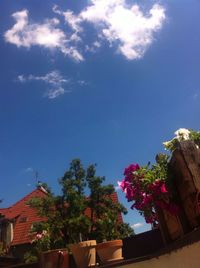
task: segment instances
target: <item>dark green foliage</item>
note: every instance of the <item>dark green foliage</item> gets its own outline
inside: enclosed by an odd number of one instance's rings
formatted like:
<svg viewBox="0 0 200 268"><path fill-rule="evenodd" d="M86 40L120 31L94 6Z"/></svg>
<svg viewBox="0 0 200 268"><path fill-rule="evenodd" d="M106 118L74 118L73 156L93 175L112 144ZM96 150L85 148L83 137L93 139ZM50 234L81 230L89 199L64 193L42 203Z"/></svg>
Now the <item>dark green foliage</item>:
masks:
<svg viewBox="0 0 200 268"><path fill-rule="evenodd" d="M35 255L30 251L29 251L25 253L24 256L24 262L27 264L33 263L38 261L38 257Z"/></svg>
<svg viewBox="0 0 200 268"><path fill-rule="evenodd" d="M65 238L68 243L72 243L80 241L80 236L82 236L82 240L88 238L84 235L88 233L89 221L84 212L86 208L87 204L84 194L84 189L86 185L85 180L85 171L79 159L74 159L71 163L69 169L60 180L60 184L62 188L62 192L63 194L60 200L58 200L58 208L65 219L64 227L63 231Z"/></svg>
<svg viewBox="0 0 200 268"><path fill-rule="evenodd" d="M48 246L52 249L65 247L70 243L75 243L81 240L94 239L98 241L108 240L117 238L121 238L133 234L133 230L126 224L121 223L119 220L119 213L126 213L126 209L119 203L114 202L109 196L114 193L114 189L113 185L102 185L106 178L97 176L96 175L95 165L90 165L85 171L79 159L74 159L70 164L69 168L64 175L59 181L62 194L59 196L55 196L48 187L47 185L42 185L48 192L47 197L42 199L38 198L34 198L27 203L38 210L38 214L46 218L46 222L34 224L32 232L40 233L46 229L50 241ZM86 208L90 208L91 215L85 215ZM85 195L85 190L89 188L90 193L88 198Z"/></svg>
<svg viewBox="0 0 200 268"><path fill-rule="evenodd" d="M199 146L197 147L200 147L200 132L199 131L195 131L191 129L190 130L190 140L194 141L195 144Z"/></svg>
<svg viewBox="0 0 200 268"><path fill-rule="evenodd" d="M103 185L104 180L105 182L105 177L100 177L96 175L95 165L90 165L87 170L87 174L86 178L90 192L90 195L88 199L88 206L91 210L91 222L89 236L90 238L95 239L99 242L106 240L110 240L118 238L123 238L124 234L121 233L123 224L119 221L119 217L120 213L127 214L127 210L119 203L113 202L110 196L114 193L114 189L113 185ZM127 228L126 230L129 235L133 233L131 228L129 229Z"/></svg>

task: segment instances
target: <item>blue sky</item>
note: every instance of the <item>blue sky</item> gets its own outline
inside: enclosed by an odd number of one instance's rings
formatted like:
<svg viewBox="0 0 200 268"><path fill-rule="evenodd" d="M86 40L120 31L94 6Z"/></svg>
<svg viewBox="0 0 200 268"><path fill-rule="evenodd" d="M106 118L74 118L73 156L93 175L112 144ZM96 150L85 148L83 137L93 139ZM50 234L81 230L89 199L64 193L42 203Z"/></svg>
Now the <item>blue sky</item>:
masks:
<svg viewBox="0 0 200 268"><path fill-rule="evenodd" d="M123 177L123 170L128 164L137 162L142 165L154 160L156 153L163 151L162 141L171 139L175 130L182 127L199 130L200 100L200 42L199 19L200 2L196 0L135 1L131 0L106 0L76 1L2 0L0 4L0 70L1 74L0 85L0 174L1 180L0 197L4 199L3 207L10 205L34 189L35 183L34 172L39 171L39 179L47 183L57 192L57 180L64 172L73 158L80 158L86 166L91 163L98 163L97 174L106 176L106 182L117 185L117 181ZM132 209L124 219L136 227L135 232L141 232L147 228L142 218ZM131 204L127 203L122 193L118 192L120 199L128 209Z"/></svg>

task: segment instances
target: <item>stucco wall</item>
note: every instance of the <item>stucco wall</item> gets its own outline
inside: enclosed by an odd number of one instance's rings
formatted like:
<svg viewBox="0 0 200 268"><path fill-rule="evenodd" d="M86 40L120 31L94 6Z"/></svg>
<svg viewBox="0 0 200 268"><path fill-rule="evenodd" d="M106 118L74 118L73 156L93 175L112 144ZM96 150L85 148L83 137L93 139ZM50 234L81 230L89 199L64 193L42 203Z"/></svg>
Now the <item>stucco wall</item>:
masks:
<svg viewBox="0 0 200 268"><path fill-rule="evenodd" d="M200 266L200 242L196 242L196 243L189 245L179 249L167 254L162 255L156 258L149 259L141 262L139 262L128 264L122 266L118 266L118 267L123 268L199 268Z"/></svg>

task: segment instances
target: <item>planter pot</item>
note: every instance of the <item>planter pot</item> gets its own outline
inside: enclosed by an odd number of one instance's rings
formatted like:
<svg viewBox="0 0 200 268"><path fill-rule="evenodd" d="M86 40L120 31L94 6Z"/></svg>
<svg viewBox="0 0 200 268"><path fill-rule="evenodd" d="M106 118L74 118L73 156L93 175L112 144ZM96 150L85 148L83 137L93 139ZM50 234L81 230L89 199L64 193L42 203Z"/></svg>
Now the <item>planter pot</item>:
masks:
<svg viewBox="0 0 200 268"><path fill-rule="evenodd" d="M82 268L91 267L96 265L96 240L87 240L89 241L84 241L77 244L73 244L69 245L69 247L72 252L77 268Z"/></svg>
<svg viewBox="0 0 200 268"><path fill-rule="evenodd" d="M57 249L55 250L51 250L44 252L41 253L40 258L40 267L43 268L68 268L69 266L69 257L67 249Z"/></svg>
<svg viewBox="0 0 200 268"><path fill-rule="evenodd" d="M96 251L97 249L97 253L100 259L102 264L104 264L117 261L123 260L122 253L122 248L123 244L122 240L112 240L114 241L109 241L98 244L97 243Z"/></svg>

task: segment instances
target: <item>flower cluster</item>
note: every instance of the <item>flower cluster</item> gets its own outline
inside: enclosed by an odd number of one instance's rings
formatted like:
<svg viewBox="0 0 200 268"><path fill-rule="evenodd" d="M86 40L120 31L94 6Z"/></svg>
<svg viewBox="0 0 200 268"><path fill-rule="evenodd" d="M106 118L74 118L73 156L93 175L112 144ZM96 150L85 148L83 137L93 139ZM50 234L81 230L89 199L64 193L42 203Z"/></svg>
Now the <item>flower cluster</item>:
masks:
<svg viewBox="0 0 200 268"><path fill-rule="evenodd" d="M36 234L34 240L33 238L32 243L35 242L39 241L40 240L49 234L47 232L46 230L43 230L42 233L38 233Z"/></svg>
<svg viewBox="0 0 200 268"><path fill-rule="evenodd" d="M45 230L41 231L43 232L39 232L35 234L34 239L32 239L31 243L35 245L36 250L39 252L47 250L50 248L50 238L49 233Z"/></svg>
<svg viewBox="0 0 200 268"><path fill-rule="evenodd" d="M164 142L163 143L164 146L166 150L174 151L176 149L177 145L179 142L188 140L192 141L196 144L197 148L199 148L200 142L200 132L192 130L189 130L185 128L181 128L174 132L175 136L172 140Z"/></svg>
<svg viewBox="0 0 200 268"><path fill-rule="evenodd" d="M131 208L136 209L140 212L140 214L144 216L147 223L157 223L156 211L156 207L160 207L160 208L168 210L170 213L174 214L178 213L177 206L169 201L169 195L167 189L166 190L165 178L156 178L155 176L157 172L156 168L158 169L156 165L151 168L147 167L141 167L137 164L132 164L125 168L124 175L124 179L118 183L122 190L126 195L126 197L129 202L132 201L134 202Z"/></svg>
<svg viewBox="0 0 200 268"><path fill-rule="evenodd" d="M156 157L156 164L149 167L149 165L141 167L137 164L132 164L125 168L124 175L124 179L118 183L122 190L126 195L127 200L133 202L132 209L136 209L144 216L147 223L156 223L157 221L156 213L157 207L167 211L172 214L176 215L179 211L178 206L174 203L175 197L173 183L173 181L168 179L168 161L170 156L165 154L158 154ZM175 137L171 140L163 143L164 147L172 152L180 146L180 142L186 141L190 141L194 143L199 150L200 146L200 131L189 130L185 128L180 128L174 133ZM166 184L167 182L168 190Z"/></svg>

